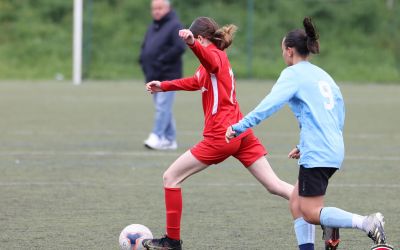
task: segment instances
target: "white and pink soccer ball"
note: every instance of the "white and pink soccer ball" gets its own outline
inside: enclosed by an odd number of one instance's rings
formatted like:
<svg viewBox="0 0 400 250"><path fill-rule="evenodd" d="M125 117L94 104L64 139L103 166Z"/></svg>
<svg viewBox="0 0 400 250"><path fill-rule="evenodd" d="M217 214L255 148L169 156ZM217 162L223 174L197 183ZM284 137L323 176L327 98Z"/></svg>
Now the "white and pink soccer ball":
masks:
<svg viewBox="0 0 400 250"><path fill-rule="evenodd" d="M132 224L125 227L120 234L119 239L120 250L144 250L146 249L142 246L142 244L143 239L152 239L153 237L152 233L151 232L146 226L139 224Z"/></svg>

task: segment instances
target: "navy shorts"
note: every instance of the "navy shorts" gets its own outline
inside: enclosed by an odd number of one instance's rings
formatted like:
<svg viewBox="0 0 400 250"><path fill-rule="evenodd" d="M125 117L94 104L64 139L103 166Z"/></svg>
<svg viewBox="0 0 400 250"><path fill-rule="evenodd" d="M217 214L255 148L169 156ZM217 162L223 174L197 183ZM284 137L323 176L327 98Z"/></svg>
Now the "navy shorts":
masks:
<svg viewBox="0 0 400 250"><path fill-rule="evenodd" d="M321 167L307 168L300 166L298 179L299 191L299 196L305 197L309 197L325 195L328 184L330 178L337 170L337 168L325 167Z"/></svg>

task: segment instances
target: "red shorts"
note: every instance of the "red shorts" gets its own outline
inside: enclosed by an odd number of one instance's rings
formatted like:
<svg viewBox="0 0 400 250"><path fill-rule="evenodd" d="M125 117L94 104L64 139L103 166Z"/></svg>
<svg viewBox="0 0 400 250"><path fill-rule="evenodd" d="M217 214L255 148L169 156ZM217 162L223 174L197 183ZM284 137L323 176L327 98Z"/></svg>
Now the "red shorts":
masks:
<svg viewBox="0 0 400 250"><path fill-rule="evenodd" d="M191 153L201 162L208 165L217 164L232 156L238 159L245 167L249 167L257 160L268 153L264 147L253 133L249 133L249 134L237 140L231 141L230 143L226 143L226 141L215 141L210 139L206 139L200 142L194 146L190 149Z"/></svg>

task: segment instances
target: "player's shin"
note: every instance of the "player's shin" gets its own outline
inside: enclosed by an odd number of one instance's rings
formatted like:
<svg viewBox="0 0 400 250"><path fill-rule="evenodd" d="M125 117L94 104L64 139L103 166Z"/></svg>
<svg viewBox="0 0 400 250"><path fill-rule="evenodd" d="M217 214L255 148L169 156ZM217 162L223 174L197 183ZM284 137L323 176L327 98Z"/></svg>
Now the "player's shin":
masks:
<svg viewBox="0 0 400 250"><path fill-rule="evenodd" d="M320 221L321 225L330 227L335 228L353 228L353 214L351 213L335 207L325 207L321 209L320 216Z"/></svg>
<svg viewBox="0 0 400 250"><path fill-rule="evenodd" d="M170 188L164 187L165 193L166 216L166 232L168 237L172 239L179 240L180 240L180 226L182 210L182 197L181 188Z"/></svg>

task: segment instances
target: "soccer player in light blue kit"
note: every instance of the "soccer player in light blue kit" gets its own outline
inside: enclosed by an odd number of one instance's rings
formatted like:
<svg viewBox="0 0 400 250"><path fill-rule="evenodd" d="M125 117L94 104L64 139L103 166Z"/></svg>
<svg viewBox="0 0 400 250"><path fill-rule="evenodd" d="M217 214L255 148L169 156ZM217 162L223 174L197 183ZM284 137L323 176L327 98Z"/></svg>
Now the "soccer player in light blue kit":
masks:
<svg viewBox="0 0 400 250"><path fill-rule="evenodd" d="M351 213L335 207L324 207L324 197L329 179L341 166L344 156L343 128L345 116L344 102L339 88L327 72L309 62L310 53L315 54L319 53L319 47L318 36L310 18L306 17L303 22L305 30L299 29L289 32L282 41L282 49L284 61L288 66L282 73L270 92L255 109L238 122L227 129L226 136L227 141L265 120L287 103L298 120L300 128L300 144L289 153L289 158L298 159L300 167L298 180L290 200L290 207L294 220L294 225L296 236L300 250L314 250L315 225L323 225L326 249L336 249L339 242L339 228L356 228L365 231L375 244L384 244L386 240L382 213L377 213L367 216L363 216Z"/></svg>

